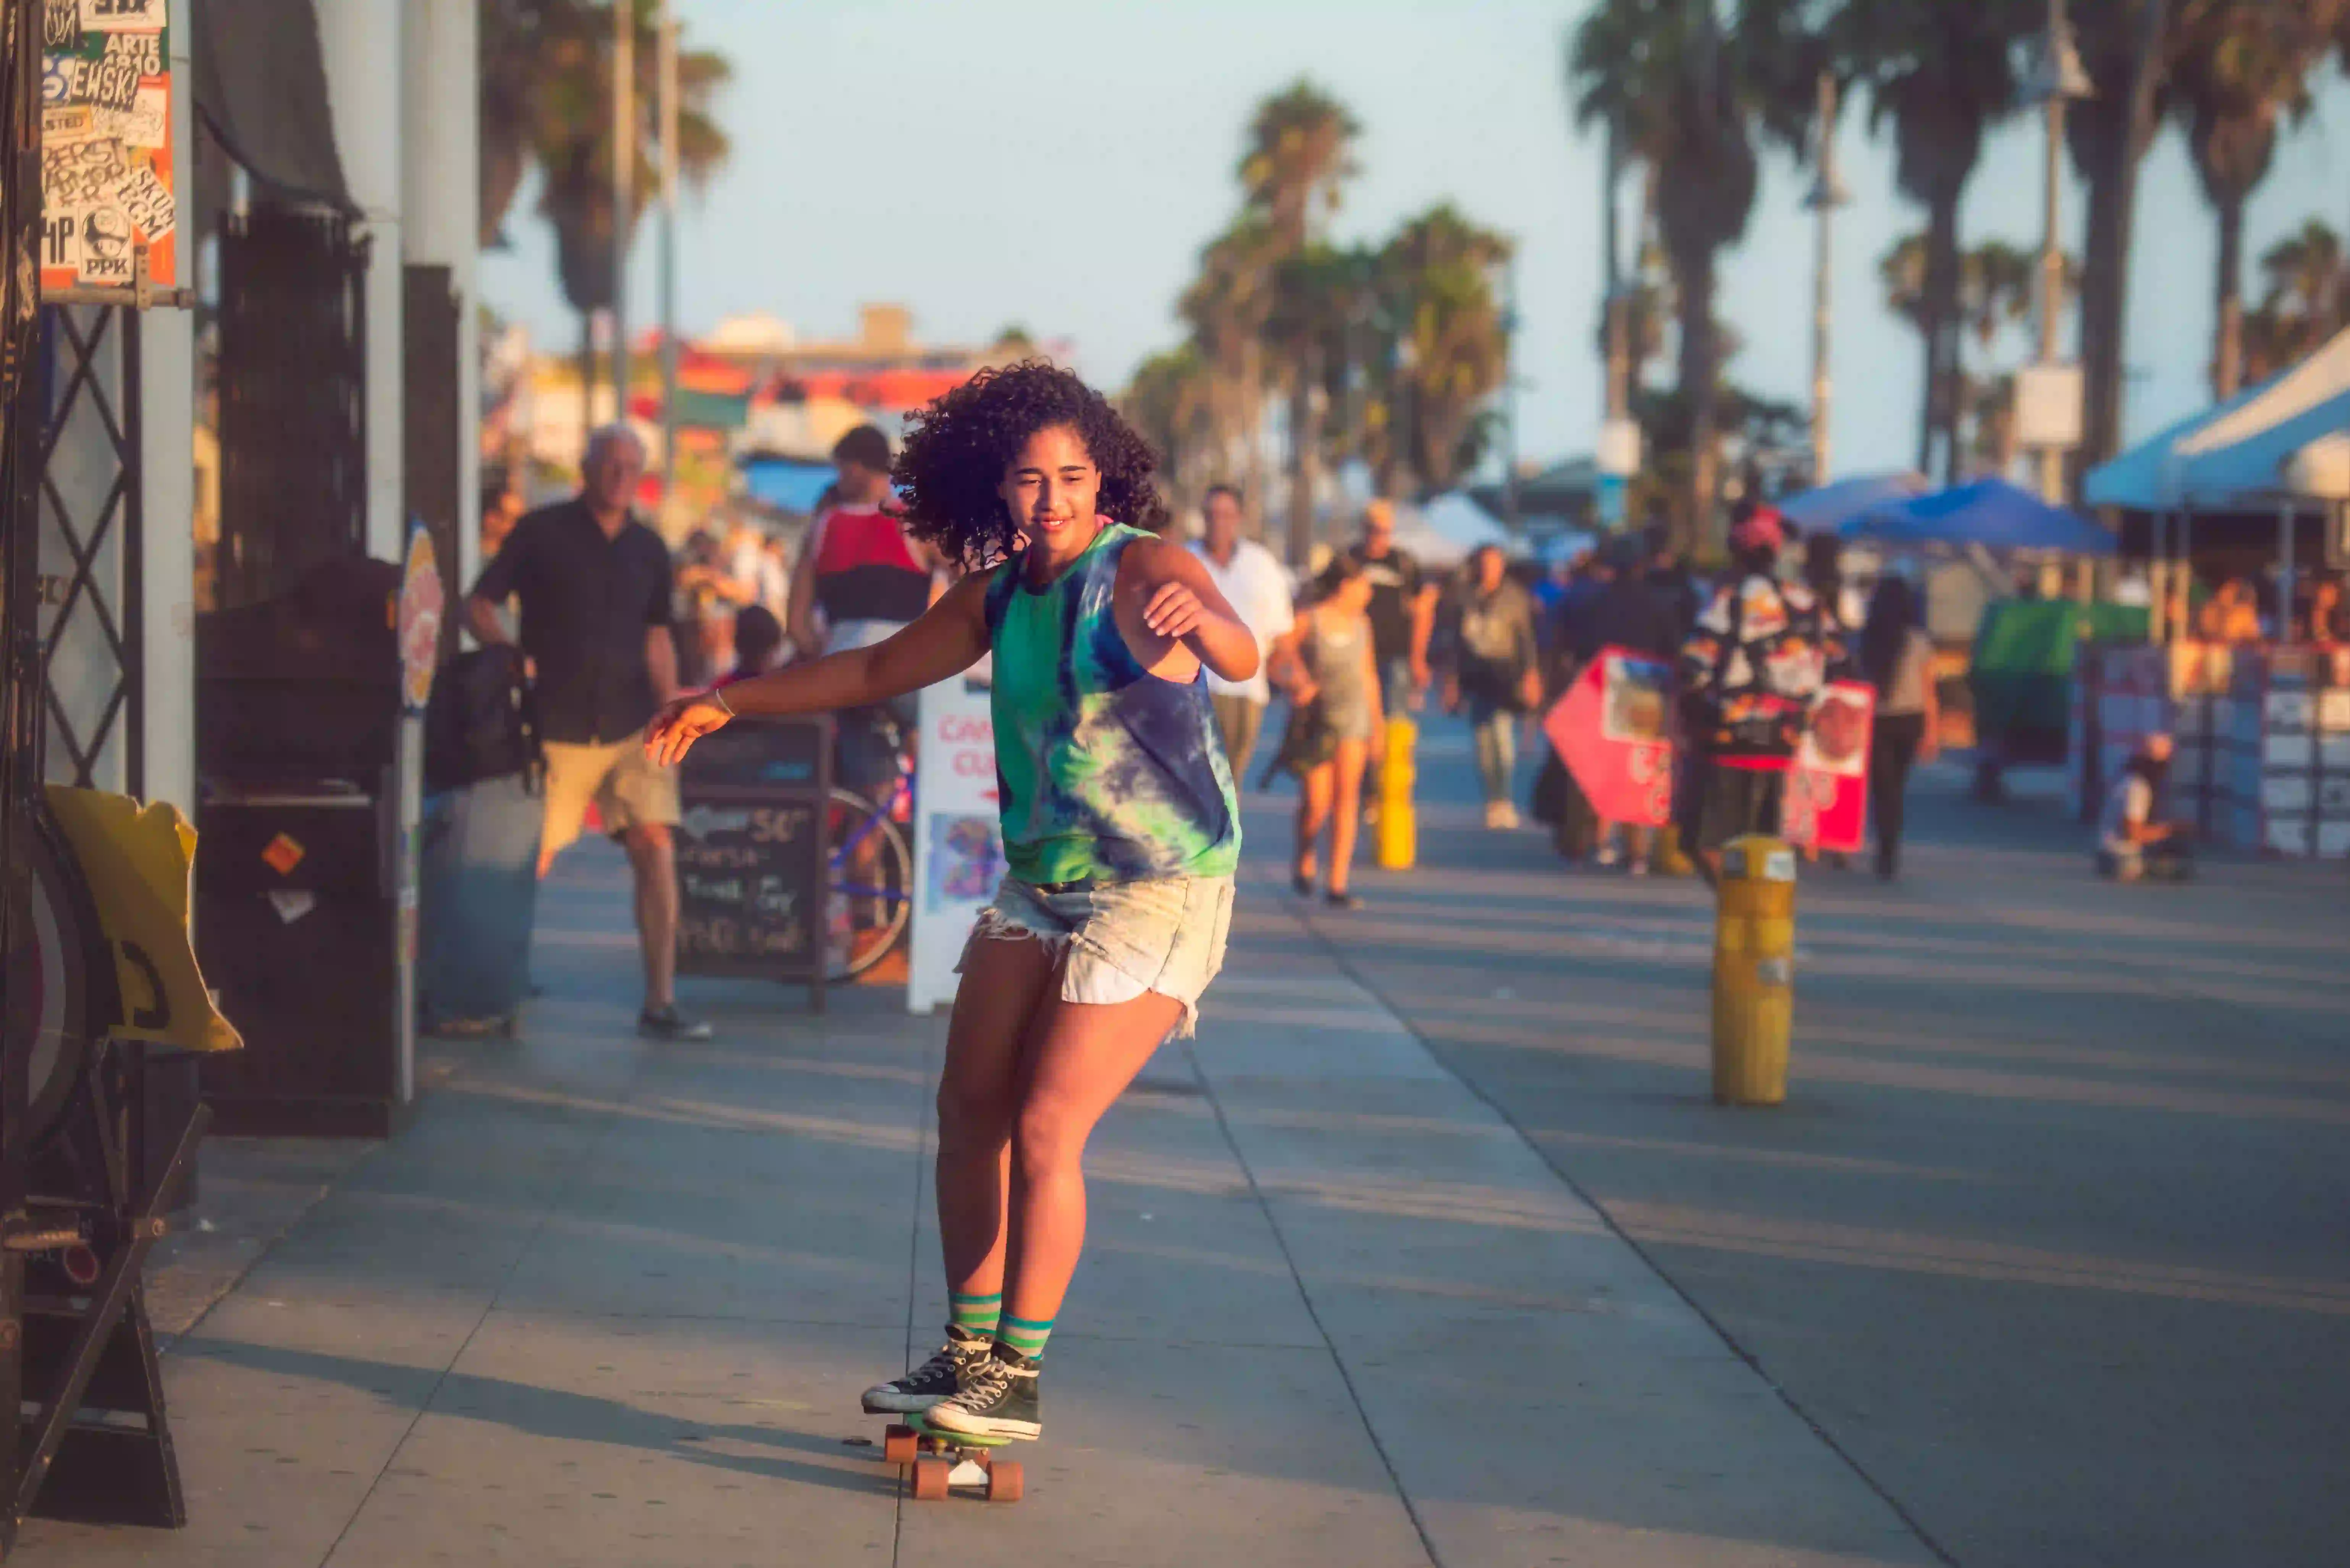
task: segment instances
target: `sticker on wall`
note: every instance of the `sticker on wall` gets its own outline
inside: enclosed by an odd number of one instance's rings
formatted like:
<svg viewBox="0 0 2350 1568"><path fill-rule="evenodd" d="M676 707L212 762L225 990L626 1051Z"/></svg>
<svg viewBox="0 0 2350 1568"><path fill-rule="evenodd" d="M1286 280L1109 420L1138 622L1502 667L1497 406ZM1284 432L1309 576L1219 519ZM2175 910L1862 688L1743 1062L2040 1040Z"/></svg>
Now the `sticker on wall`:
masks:
<svg viewBox="0 0 2350 1568"><path fill-rule="evenodd" d="M306 856L307 852L299 843L282 831L273 838L261 853L261 858L281 876L290 875Z"/></svg>

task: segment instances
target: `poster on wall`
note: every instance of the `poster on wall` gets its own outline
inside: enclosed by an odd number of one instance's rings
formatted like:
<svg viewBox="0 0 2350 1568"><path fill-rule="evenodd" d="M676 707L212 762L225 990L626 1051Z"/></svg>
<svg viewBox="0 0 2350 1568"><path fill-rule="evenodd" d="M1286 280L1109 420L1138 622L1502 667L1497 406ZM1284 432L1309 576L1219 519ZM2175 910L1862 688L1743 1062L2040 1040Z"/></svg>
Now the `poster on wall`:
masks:
<svg viewBox="0 0 2350 1568"><path fill-rule="evenodd" d="M176 286L176 199L172 182L172 76L167 28L168 0L43 0L42 162L43 208L41 276L43 289L131 286L134 246L147 244L149 278L158 287Z"/></svg>
<svg viewBox="0 0 2350 1568"><path fill-rule="evenodd" d="M1794 845L1841 853L1857 853L1863 846L1866 832L1868 760L1873 729L1875 689L1862 682L1840 681L1828 684L1814 701L1783 800L1782 836Z"/></svg>
<svg viewBox="0 0 2350 1568"><path fill-rule="evenodd" d="M1544 720L1544 731L1600 820L1654 827L1670 821L1675 754L1670 731L1673 671L1669 664L1612 646L1592 659Z"/></svg>
<svg viewBox="0 0 2350 1568"><path fill-rule="evenodd" d="M955 968L978 911L988 904L1005 867L1000 836L998 788L989 688L971 676L960 676L926 689L920 694L914 856L917 896L912 914L908 999L909 1012L923 1013L951 1002L957 986Z"/></svg>

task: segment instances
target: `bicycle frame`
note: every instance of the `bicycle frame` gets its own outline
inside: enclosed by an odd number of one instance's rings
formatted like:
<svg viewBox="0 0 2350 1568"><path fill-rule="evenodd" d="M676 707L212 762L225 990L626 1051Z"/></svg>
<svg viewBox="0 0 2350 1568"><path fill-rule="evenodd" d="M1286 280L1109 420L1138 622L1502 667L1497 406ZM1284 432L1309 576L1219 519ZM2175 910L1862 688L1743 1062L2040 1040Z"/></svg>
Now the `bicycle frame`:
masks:
<svg viewBox="0 0 2350 1568"><path fill-rule="evenodd" d="M873 809L833 846L827 869L837 877L849 862L856 850L873 834L880 822L896 816L903 806L910 817L912 766L901 750L898 759L898 775L885 797L872 804ZM910 897L910 890L897 891L834 881L827 889L834 894L853 898L885 898Z"/></svg>

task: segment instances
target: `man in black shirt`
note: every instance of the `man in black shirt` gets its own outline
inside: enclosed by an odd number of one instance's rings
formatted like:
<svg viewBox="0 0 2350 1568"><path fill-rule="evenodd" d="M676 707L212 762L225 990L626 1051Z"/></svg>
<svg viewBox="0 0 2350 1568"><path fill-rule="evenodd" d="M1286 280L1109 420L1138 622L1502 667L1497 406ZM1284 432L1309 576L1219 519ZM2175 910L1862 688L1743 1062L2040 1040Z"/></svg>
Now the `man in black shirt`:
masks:
<svg viewBox="0 0 2350 1568"><path fill-rule="evenodd" d="M626 426L612 426L592 435L582 465L584 486L578 497L523 515L476 583L468 603L469 625L484 644L507 642L497 607L511 596L521 601L520 645L535 669L536 693L547 764L539 874L580 834L590 801L629 857L646 983L639 1032L660 1038L708 1039L710 1028L679 1014L673 994L678 906L671 832L681 818L675 771L654 766L643 753L642 731L652 714L678 691L671 558L661 538L629 515L629 502L647 463L643 447Z"/></svg>
<svg viewBox="0 0 2350 1568"><path fill-rule="evenodd" d="M1384 711L1388 718L1399 718L1419 710L1430 680L1429 650L1440 586L1426 577L1416 559L1394 545L1395 523L1392 504L1376 499L1364 507L1362 538L1344 554L1361 564L1373 593L1366 611L1371 626ZM1366 821L1377 820L1377 782L1380 758L1367 759L1361 793Z"/></svg>
<svg viewBox="0 0 2350 1568"><path fill-rule="evenodd" d="M1386 713L1397 718L1417 709L1430 680L1429 648L1440 591L1438 584L1428 579L1415 558L1394 545L1395 524L1392 504L1374 500L1364 508L1362 539L1346 552L1350 558L1361 562L1373 593L1366 612L1370 621Z"/></svg>

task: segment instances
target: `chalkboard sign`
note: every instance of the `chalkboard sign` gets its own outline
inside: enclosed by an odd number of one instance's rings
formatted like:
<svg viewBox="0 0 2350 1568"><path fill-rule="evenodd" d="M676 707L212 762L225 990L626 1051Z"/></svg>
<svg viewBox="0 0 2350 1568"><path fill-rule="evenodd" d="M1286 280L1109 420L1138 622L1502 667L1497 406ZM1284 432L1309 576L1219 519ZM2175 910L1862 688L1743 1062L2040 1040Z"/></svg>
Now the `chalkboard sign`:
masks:
<svg viewBox="0 0 2350 1568"><path fill-rule="evenodd" d="M764 796L777 791L812 800L829 784L824 775L830 753L829 719L784 721L737 721L696 742L684 766L681 785L690 793L754 792Z"/></svg>
<svg viewBox="0 0 2350 1568"><path fill-rule="evenodd" d="M775 980L810 985L812 1007L821 1011L827 957L827 797L829 790L830 720L738 722L699 742L681 772L681 821L675 838L680 904L678 969L682 974Z"/></svg>

